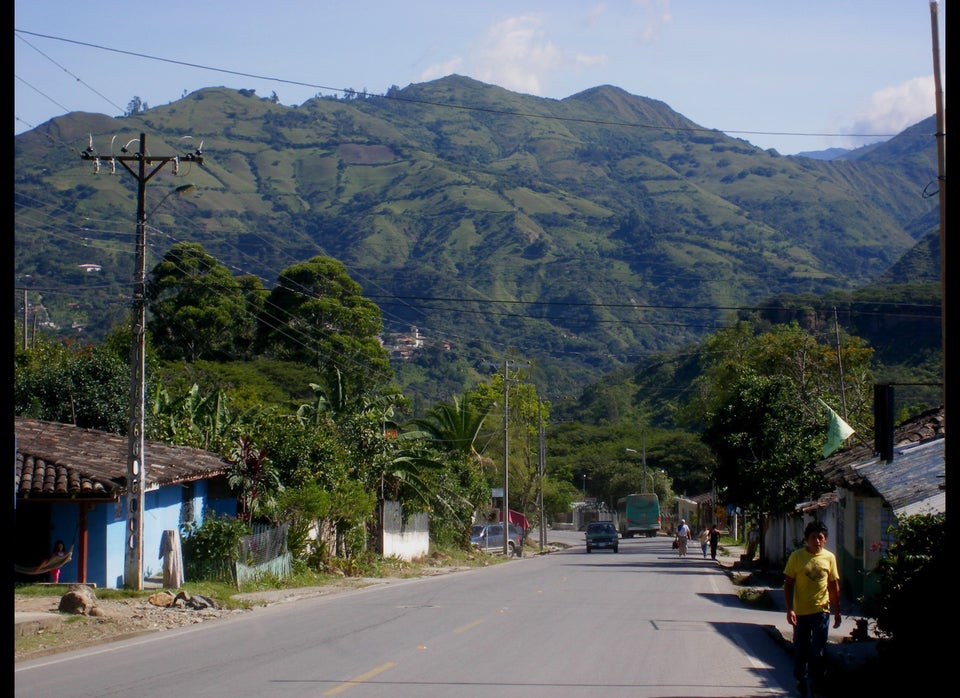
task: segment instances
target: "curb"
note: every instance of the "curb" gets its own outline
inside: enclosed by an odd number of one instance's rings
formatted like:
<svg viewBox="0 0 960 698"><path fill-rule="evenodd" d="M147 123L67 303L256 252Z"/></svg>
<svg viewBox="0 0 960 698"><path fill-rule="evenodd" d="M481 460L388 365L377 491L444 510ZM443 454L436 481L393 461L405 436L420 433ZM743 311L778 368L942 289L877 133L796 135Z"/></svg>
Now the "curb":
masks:
<svg viewBox="0 0 960 698"><path fill-rule="evenodd" d="M44 630L57 629L63 624L63 619L59 613L35 612L15 612L14 625L14 634L15 638L38 634Z"/></svg>

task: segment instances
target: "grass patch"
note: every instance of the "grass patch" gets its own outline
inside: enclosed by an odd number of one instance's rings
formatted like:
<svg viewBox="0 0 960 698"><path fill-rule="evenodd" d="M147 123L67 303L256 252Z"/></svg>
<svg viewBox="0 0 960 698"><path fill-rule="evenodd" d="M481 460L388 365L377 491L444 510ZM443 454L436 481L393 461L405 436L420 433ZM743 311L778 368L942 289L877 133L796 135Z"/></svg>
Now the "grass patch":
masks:
<svg viewBox="0 0 960 698"><path fill-rule="evenodd" d="M352 577L370 577L375 578L394 577L409 578L430 574L431 570L446 567L475 567L501 563L513 558L454 548L446 549L434 548L423 558L407 561L396 558L380 558L372 555L350 561L338 561L338 567L329 571L320 571L296 564L290 576L281 578L271 574L243 582L239 589L230 582L211 580L186 581L180 589L166 591L184 591L193 596L200 596L210 599L219 607L230 609L248 608L250 603L232 598L237 594L330 585ZM18 584L15 588L15 595L38 597L62 596L69 592L70 584ZM131 598L146 598L161 590L157 589L132 590L127 589L97 588L93 590L98 599L109 600Z"/></svg>
<svg viewBox="0 0 960 698"><path fill-rule="evenodd" d="M752 608L762 610L774 610L776 607L776 603L770 595L770 590L765 588L750 587L739 589L736 594L743 604Z"/></svg>

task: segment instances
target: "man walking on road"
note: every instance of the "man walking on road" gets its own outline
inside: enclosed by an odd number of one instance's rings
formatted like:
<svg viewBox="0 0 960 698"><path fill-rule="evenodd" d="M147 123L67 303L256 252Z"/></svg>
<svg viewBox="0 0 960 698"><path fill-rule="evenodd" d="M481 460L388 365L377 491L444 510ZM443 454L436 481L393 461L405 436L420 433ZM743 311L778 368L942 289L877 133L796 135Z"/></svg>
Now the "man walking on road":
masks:
<svg viewBox="0 0 960 698"><path fill-rule="evenodd" d="M711 558L716 561L720 535L720 531L715 523L709 531L709 541Z"/></svg>
<svg viewBox="0 0 960 698"><path fill-rule="evenodd" d="M692 535L692 533L684 519L681 519L680 524L677 529L676 539L679 557L686 558L687 544Z"/></svg>
<svg viewBox="0 0 960 698"><path fill-rule="evenodd" d="M827 538L827 528L823 522L815 521L808 524L804 532L805 547L795 550L789 557L784 570L784 595L787 612L787 620L793 628L794 675L797 681L797 688L800 696L807 696L808 689L812 690L815 696L824 692L825 672L825 653L828 636L831 605L834 611L834 628L839 627L842 619L840 608L840 584L836 556L824 548Z"/></svg>

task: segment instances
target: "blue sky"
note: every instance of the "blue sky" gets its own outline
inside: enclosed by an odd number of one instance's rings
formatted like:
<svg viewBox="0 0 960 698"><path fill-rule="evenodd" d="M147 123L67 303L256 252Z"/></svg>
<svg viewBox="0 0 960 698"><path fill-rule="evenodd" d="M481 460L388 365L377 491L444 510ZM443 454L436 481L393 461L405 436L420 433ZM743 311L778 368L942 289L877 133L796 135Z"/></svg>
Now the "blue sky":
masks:
<svg viewBox="0 0 960 698"><path fill-rule="evenodd" d="M936 112L930 0L539 0L283 1L80 1L14 0L14 126L16 135L72 110L120 116L135 95L151 107L164 105L200 88L215 86L252 89L265 98L275 92L283 105L298 105L318 94L334 95L347 88L376 93L457 73L519 92L558 100L597 85L611 84L636 95L659 100L696 123L786 154L881 141ZM945 59L945 0L939 0L939 54ZM873 134L872 138L854 138L849 134Z"/></svg>

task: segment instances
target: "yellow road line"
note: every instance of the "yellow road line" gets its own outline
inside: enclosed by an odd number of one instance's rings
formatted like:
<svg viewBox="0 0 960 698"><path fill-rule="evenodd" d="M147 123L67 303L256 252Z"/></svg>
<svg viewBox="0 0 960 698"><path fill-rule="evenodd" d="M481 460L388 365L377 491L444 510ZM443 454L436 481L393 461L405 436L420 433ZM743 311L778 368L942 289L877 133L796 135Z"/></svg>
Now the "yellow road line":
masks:
<svg viewBox="0 0 960 698"><path fill-rule="evenodd" d="M475 621L454 630L453 633L458 634L464 632L473 628L485 622L486 621L482 619L480 619Z"/></svg>
<svg viewBox="0 0 960 698"><path fill-rule="evenodd" d="M334 688L324 693L325 696L335 695L348 689L358 684L362 683L387 670L395 666L396 662L388 662L380 666L345 682Z"/></svg>

